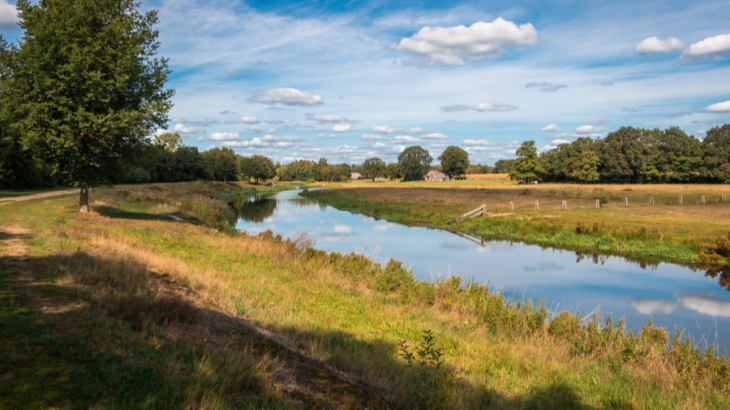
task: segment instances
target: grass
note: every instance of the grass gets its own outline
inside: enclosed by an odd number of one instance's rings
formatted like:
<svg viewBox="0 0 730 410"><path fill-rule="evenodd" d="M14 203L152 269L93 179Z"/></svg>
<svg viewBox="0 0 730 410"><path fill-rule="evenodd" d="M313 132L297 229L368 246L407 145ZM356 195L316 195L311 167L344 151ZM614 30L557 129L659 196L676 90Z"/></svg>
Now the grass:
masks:
<svg viewBox="0 0 730 410"><path fill-rule="evenodd" d="M510 239L551 246L587 251L626 255L637 258L724 264L730 256L727 240L730 229L730 202L721 202L721 195L730 191L730 187L722 185L591 185L545 184L534 186L519 186L501 179L469 179L439 183L409 182L364 183L336 185L332 189L307 192L307 196L338 208L400 223L445 227L448 221L483 204L487 206L488 215L448 226L489 239ZM562 211L562 201L567 201L567 211ZM602 204L600 209L595 208L597 199ZM625 206L623 198L628 198L629 206ZM510 201L514 206L514 212L510 212ZM706 204L701 203L702 194L706 199Z"/></svg>
<svg viewBox="0 0 730 410"><path fill-rule="evenodd" d="M35 285L18 280L20 258L4 253L0 341L3 352L21 352L0 357L0 407L157 408L285 408L318 407L319 399L333 403L331 408L365 408L350 394L291 394L288 387L298 380L282 359L273 360L270 351L234 344L230 322L242 317L284 338L307 356L354 375L374 391L385 391L391 403L413 404L414 372L398 351L403 340L411 347L421 342L423 331L430 329L443 356L443 369L457 381L454 391L445 402L446 408L503 409L726 408L730 403L730 368L726 359L702 352L650 325L636 335L624 332L620 323L595 319L586 324L566 312L554 318L541 304L509 300L485 287L450 277L431 284L417 280L395 260L380 266L359 255L329 253L308 248L305 241L287 240L267 232L254 236L162 219L131 218L97 211L106 205L129 213L147 213L223 189L218 186L194 183L145 186L95 195L92 214L79 214L72 198L14 204L0 208L0 226L18 226L30 230L22 240L29 248L23 259L36 274ZM308 375L302 383L316 386L317 376ZM48 392L29 393L48 384Z"/></svg>

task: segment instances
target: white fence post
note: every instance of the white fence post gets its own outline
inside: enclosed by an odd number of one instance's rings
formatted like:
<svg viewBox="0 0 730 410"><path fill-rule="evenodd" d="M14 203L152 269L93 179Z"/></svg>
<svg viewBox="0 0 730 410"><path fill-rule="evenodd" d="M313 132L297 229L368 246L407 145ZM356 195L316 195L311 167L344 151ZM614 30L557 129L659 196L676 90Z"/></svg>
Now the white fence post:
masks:
<svg viewBox="0 0 730 410"><path fill-rule="evenodd" d="M600 200L598 199L596 199L596 208L599 209L600 209Z"/></svg>
<svg viewBox="0 0 730 410"><path fill-rule="evenodd" d="M680 196L679 199L679 204L683 204L683 196Z"/></svg>
<svg viewBox="0 0 730 410"><path fill-rule="evenodd" d="M562 201L562 207L563 211L566 211L567 209L567 201Z"/></svg>
<svg viewBox="0 0 730 410"><path fill-rule="evenodd" d="M510 203L510 212L514 212L514 204L511 200Z"/></svg>
<svg viewBox="0 0 730 410"><path fill-rule="evenodd" d="M654 198L652 197L650 197L650 205L654 205Z"/></svg>
<svg viewBox="0 0 730 410"><path fill-rule="evenodd" d="M538 210L539 210L539 203L536 199L535 204L535 209Z"/></svg>
<svg viewBox="0 0 730 410"><path fill-rule="evenodd" d="M702 195L701 198L701 204L705 204L705 195Z"/></svg>
<svg viewBox="0 0 730 410"><path fill-rule="evenodd" d="M624 198L625 206L628 206L628 197L626 197Z"/></svg>

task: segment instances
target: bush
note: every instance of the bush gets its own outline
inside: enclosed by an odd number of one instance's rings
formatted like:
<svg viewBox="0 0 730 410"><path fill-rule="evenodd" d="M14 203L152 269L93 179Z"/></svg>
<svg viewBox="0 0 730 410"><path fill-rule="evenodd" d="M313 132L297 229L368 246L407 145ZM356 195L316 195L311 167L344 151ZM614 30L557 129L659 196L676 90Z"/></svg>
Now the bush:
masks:
<svg viewBox="0 0 730 410"><path fill-rule="evenodd" d="M444 367L443 354L442 349L436 348L434 334L429 330L423 332L422 341L412 353L404 340L400 345L400 355L407 363L410 368L408 382L414 402L419 409L442 409L455 390L456 380L453 372Z"/></svg>

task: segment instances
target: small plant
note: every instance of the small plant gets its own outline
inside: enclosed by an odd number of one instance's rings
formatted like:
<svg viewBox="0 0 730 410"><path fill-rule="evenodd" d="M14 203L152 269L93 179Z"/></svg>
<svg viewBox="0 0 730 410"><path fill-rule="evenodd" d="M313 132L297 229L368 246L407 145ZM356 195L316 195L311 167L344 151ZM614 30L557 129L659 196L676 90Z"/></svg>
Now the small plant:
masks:
<svg viewBox="0 0 730 410"><path fill-rule="evenodd" d="M608 204L610 201L609 202L609 198L607 195L603 195L599 197L598 196L599 203L602 205Z"/></svg>
<svg viewBox="0 0 730 410"><path fill-rule="evenodd" d="M442 409L455 390L456 379L452 371L444 367L444 357L442 349L436 348L435 338L430 329L423 332L421 344L412 353L404 340L400 345L400 355L407 363L410 369L408 381L410 385L411 393L418 409Z"/></svg>

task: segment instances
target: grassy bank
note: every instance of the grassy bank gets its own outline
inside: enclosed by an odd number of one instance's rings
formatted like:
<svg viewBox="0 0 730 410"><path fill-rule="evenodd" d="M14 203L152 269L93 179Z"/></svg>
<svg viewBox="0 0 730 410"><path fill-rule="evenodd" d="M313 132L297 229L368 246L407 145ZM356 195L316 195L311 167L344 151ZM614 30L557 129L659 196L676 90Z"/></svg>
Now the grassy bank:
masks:
<svg viewBox="0 0 730 410"><path fill-rule="evenodd" d="M418 281L395 260L380 266L361 256L332 254L308 248L305 240L286 240L266 232L256 236L211 229L210 225L178 222L166 216L171 213L192 222L205 220L184 210L199 197L213 198L221 187L195 183L146 186L95 193L92 214L78 214L74 198L32 201L0 207L1 240L15 245L2 247L0 309L0 350L13 353L0 356L0 407L7 408L380 408L427 408L504 409L605 409L726 408L730 403L730 367L727 361L693 349L686 343L649 325L636 335L624 332L621 324L597 319L585 322L565 312L554 318L542 305L508 300L484 287L452 278L432 284ZM431 330L443 355L423 367L410 367L399 348L404 340L410 353L422 341L424 330ZM305 366L288 358L295 351L353 376L354 383L333 382L322 369L308 373L296 370ZM285 355L274 342L253 343L235 324L243 320L272 333L279 344L290 346Z"/></svg>
<svg viewBox="0 0 730 410"><path fill-rule="evenodd" d="M725 264L730 256L730 202L721 202L722 194L730 190L727 186L620 185L616 186L547 184L536 186L518 186L502 180L473 179L448 182L441 185L412 183L401 185L393 182L369 184L360 183L339 186L334 189L307 192L307 196L338 208L400 223L452 228L475 234L487 239L510 239L557 247L628 255L637 258ZM487 215L446 226L447 222L481 205L486 203ZM567 205L567 211L562 209L563 200ZM600 202L600 209L596 209L596 200ZM515 208L510 212L510 201ZM705 204L700 203L704 194Z"/></svg>

